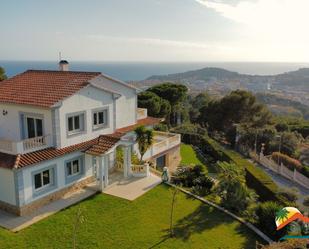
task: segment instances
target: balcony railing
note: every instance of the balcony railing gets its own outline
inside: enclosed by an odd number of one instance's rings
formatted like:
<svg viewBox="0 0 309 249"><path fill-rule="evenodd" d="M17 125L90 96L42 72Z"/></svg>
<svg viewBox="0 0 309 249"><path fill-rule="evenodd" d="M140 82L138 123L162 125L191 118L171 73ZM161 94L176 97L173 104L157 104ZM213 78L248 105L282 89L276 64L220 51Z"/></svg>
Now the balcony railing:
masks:
<svg viewBox="0 0 309 249"><path fill-rule="evenodd" d="M19 141L13 141L5 139L0 139L0 152L16 155L19 154L23 154L46 148L50 145L49 142L49 135L45 135L45 136L36 137Z"/></svg>
<svg viewBox="0 0 309 249"><path fill-rule="evenodd" d="M138 177L146 177L150 175L150 170L149 165L131 165L131 171L133 176Z"/></svg>
<svg viewBox="0 0 309 249"><path fill-rule="evenodd" d="M137 111L137 118L138 120L142 119L147 118L147 109L143 108L138 108Z"/></svg>
<svg viewBox="0 0 309 249"><path fill-rule="evenodd" d="M162 152L172 148L181 143L181 138L180 134L169 133L163 132L154 132L154 138L155 142L152 146L151 151L151 156L157 155L158 154Z"/></svg>

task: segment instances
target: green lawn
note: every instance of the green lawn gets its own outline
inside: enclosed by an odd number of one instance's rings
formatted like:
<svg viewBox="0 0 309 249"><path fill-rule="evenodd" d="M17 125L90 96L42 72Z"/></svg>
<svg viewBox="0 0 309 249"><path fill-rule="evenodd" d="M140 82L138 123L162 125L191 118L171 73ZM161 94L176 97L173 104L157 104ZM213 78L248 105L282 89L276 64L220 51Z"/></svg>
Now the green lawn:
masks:
<svg viewBox="0 0 309 249"><path fill-rule="evenodd" d="M239 223L222 213L196 200L190 199L182 193L178 193L175 209L175 227L176 237L172 239L168 237L171 197L170 189L164 185L160 185L143 196L132 202L103 194L99 194L72 207L58 213L15 234L0 228L0 248L36 248L40 249L51 248L72 248L72 224L79 207L83 210L85 221L79 229L77 238L78 248L115 248L119 249L126 248L216 248L255 248L256 236Z"/></svg>
<svg viewBox="0 0 309 249"><path fill-rule="evenodd" d="M192 145L185 144L181 144L181 158L182 156L181 164L184 165L188 165L192 164L194 165L199 164L205 166L205 168L208 173L216 173L216 171L214 167L206 163L195 151L192 146Z"/></svg>

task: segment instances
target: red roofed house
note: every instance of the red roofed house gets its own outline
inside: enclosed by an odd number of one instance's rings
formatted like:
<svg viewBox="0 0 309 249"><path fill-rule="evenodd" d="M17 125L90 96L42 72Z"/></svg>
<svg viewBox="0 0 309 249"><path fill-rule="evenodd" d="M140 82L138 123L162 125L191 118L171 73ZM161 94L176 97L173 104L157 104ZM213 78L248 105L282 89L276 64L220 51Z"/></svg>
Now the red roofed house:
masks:
<svg viewBox="0 0 309 249"><path fill-rule="evenodd" d="M19 215L27 214L37 208L61 197L68 192L84 186L92 182L96 182L100 190L108 187L114 175L123 172L123 177L147 177L149 170L146 166L132 167L131 162L131 153L139 154L133 130L139 125L151 127L161 121L157 118L147 117L147 109L137 108L137 89L123 82L107 76L99 72L78 72L68 71L68 65L67 61L60 61L60 71L29 70L0 83L0 208ZM154 143L143 158L152 162L159 167L167 166L174 167L179 164L180 158L179 152L180 136L176 134L164 133L155 133ZM119 158L123 158L123 162L119 163Z"/></svg>

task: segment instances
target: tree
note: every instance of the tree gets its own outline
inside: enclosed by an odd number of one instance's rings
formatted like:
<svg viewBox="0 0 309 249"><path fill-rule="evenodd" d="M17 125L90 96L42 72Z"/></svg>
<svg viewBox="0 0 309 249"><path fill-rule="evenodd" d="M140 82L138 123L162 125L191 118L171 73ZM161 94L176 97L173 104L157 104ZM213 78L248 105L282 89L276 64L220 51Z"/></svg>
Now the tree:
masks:
<svg viewBox="0 0 309 249"><path fill-rule="evenodd" d="M292 156L296 153L298 146L302 139L303 138L299 137L299 134L295 132L284 132L282 133L281 133L280 137L274 138L270 144L271 150L274 151L279 151L279 146L281 152L290 156Z"/></svg>
<svg viewBox="0 0 309 249"><path fill-rule="evenodd" d="M166 117L170 114L171 110L171 108L170 103L166 100L161 98L157 95L155 93L148 91L147 91L140 93L138 96L138 106L141 108L147 108L149 117L150 116L157 117Z"/></svg>
<svg viewBox="0 0 309 249"><path fill-rule="evenodd" d="M261 203L256 207L255 212L257 218L256 221L257 226L264 232L268 235L272 237L274 239L278 239L285 235L286 231L286 229L282 229L278 231L276 229L275 219L279 211L284 207L275 202L263 202L265 203Z"/></svg>
<svg viewBox="0 0 309 249"><path fill-rule="evenodd" d="M83 211L80 206L77 211L75 218L74 216L73 231L73 239L72 243L73 249L77 248L76 247L77 232L81 224L84 223L85 219L84 214L83 216Z"/></svg>
<svg viewBox="0 0 309 249"><path fill-rule="evenodd" d="M143 92L138 95L138 107L143 108L147 108L148 114L155 117L159 115L161 108L161 100L159 96L158 96L154 93L147 91Z"/></svg>
<svg viewBox="0 0 309 249"><path fill-rule="evenodd" d="M0 81L2 81L8 78L6 77L8 76L6 76L4 68L0 67Z"/></svg>
<svg viewBox="0 0 309 249"><path fill-rule="evenodd" d="M222 200L222 205L228 209L239 213L246 210L250 204L251 204L257 199L257 195L245 185L244 170L239 168L237 165L225 162L219 162L218 165L220 169L220 174L219 172L218 178L219 182L217 186L217 191L220 196Z"/></svg>
<svg viewBox="0 0 309 249"><path fill-rule="evenodd" d="M173 125L178 123L180 119L180 112L184 110L184 103L183 103L186 98L188 90L186 86L180 84L170 83L163 83L150 88L147 91L153 92L161 98L168 101L171 107L171 115L169 115L168 119L169 123Z"/></svg>
<svg viewBox="0 0 309 249"><path fill-rule="evenodd" d="M146 152L151 146L153 142L153 131L150 129L145 128L145 126L140 126L135 129L136 138L136 142L137 141L140 154L141 155L140 162L142 162L143 157Z"/></svg>
<svg viewBox="0 0 309 249"><path fill-rule="evenodd" d="M176 198L179 191L180 190L176 187L175 186L172 190L172 201L171 205L170 220L170 237L174 237L175 234L174 233L173 218L174 220L174 207L176 202Z"/></svg>
<svg viewBox="0 0 309 249"><path fill-rule="evenodd" d="M211 98L207 92L203 92L194 97L190 96L189 97L188 101L190 105L189 110L190 118L191 122L196 123L198 123L199 118L201 109L208 106L208 105L211 100Z"/></svg>
<svg viewBox="0 0 309 249"><path fill-rule="evenodd" d="M204 125L208 125L211 130L215 130L220 131L234 135L229 137L229 142L234 142L236 133L235 130L236 124L244 129L252 128L256 129L261 128L271 123L271 114L267 108L263 105L257 102L256 98L252 93L242 90L236 90L225 96L222 99L209 102L208 106L203 107L201 110L200 122Z"/></svg>

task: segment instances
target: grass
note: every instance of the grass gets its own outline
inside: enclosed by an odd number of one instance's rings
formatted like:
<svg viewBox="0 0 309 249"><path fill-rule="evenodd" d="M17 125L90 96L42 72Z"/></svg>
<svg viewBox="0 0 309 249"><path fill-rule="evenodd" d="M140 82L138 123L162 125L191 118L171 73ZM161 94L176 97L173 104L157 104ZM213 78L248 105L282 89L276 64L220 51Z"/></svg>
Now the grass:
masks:
<svg viewBox="0 0 309 249"><path fill-rule="evenodd" d="M143 248L223 248L227 249L238 248L254 248L257 237L241 224L222 213L196 200L189 199L185 194L179 193L176 200L174 218L176 238L169 238L168 234L171 199L170 189L164 185L160 185L143 196L132 202L104 194L100 194L58 213L15 234L0 228L0 248L41 248L72 248L72 232L73 220L80 206L83 211L85 220L78 230L77 243L77 248Z"/></svg>
<svg viewBox="0 0 309 249"><path fill-rule="evenodd" d="M182 157L181 164L184 165L191 165L189 164L197 165L195 164L203 165L208 173L217 173L216 169L211 165L206 162L205 161L193 148L192 145L186 144L181 144L181 149L180 147L181 153L181 159Z"/></svg>

